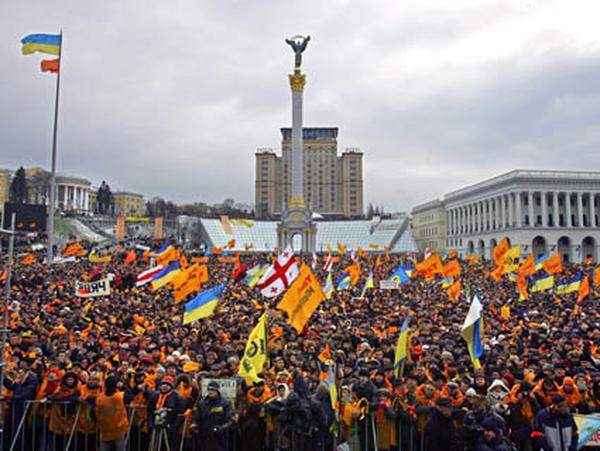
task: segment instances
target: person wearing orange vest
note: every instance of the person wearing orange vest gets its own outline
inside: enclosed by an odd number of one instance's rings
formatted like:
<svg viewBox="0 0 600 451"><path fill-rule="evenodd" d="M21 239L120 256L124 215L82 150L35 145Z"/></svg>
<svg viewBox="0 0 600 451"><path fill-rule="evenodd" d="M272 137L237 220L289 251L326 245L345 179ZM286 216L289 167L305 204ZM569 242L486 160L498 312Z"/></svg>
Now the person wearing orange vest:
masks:
<svg viewBox="0 0 600 451"><path fill-rule="evenodd" d="M126 404L131 400L132 396L121 391L117 391L118 383L118 379L114 376L110 376L106 378L104 385L104 392L99 394L95 397L87 398L87 401L94 404L94 409L98 425L100 440L100 447L101 451L126 451L126 443L125 439L129 428L129 422L126 408Z"/></svg>

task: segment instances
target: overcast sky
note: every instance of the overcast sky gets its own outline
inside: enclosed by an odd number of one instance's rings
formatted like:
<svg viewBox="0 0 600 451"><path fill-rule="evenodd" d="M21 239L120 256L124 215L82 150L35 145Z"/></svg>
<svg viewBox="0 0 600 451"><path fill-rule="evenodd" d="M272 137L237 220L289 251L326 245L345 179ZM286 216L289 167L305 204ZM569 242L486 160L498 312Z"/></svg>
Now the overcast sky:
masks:
<svg viewBox="0 0 600 451"><path fill-rule="evenodd" d="M284 39L299 32L313 36L302 61L308 80L304 97L304 126L339 126L339 148L360 147L364 153L365 203L384 204L388 210L405 210L451 190L515 168L597 170L600 162L600 3L596 0L486 1L482 0L394 1L258 1L195 0L9 1L0 4L0 167L49 166L55 76L38 70L42 54L21 56L19 39L30 33L64 31L58 171L86 177L96 184L105 178L112 187L183 202L199 201L218 202L228 197L247 203L254 203L254 151L262 146L280 150L280 127L291 124L288 74L294 58Z"/></svg>

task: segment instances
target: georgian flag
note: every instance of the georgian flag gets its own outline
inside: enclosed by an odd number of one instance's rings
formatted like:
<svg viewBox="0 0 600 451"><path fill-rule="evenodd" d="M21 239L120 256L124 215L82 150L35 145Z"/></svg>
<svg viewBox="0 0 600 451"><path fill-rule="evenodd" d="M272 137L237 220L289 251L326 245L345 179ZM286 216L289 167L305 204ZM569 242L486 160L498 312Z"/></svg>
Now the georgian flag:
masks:
<svg viewBox="0 0 600 451"><path fill-rule="evenodd" d="M258 282L257 287L265 297L271 298L276 296L288 289L291 284L297 277L299 273L299 269L296 257L294 255L292 250L288 247L282 252Z"/></svg>
<svg viewBox="0 0 600 451"><path fill-rule="evenodd" d="M151 281L153 277L154 276L159 273L164 269L164 265L160 265L153 267L141 273L137 276L136 286L142 286Z"/></svg>

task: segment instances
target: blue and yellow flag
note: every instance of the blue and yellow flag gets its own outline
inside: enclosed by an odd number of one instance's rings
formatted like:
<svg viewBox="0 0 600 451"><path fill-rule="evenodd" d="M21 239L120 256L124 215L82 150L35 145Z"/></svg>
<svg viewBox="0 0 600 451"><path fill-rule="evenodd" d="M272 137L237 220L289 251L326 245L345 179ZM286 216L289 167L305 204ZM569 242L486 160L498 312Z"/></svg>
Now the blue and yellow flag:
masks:
<svg viewBox="0 0 600 451"><path fill-rule="evenodd" d="M535 264L535 270L538 271L542 269L543 268L542 263L549 258L549 255L548 254L544 254L542 255L536 259Z"/></svg>
<svg viewBox="0 0 600 451"><path fill-rule="evenodd" d="M367 290L369 289L373 289L374 287L373 273L371 272L366 280L360 297L363 298L365 295Z"/></svg>
<svg viewBox="0 0 600 451"><path fill-rule="evenodd" d="M35 52L39 52L54 55L59 55L61 45L62 37L61 35L45 34L31 34L21 39L22 47L22 53L25 55L31 54Z"/></svg>
<svg viewBox="0 0 600 451"><path fill-rule="evenodd" d="M481 369L481 364L479 360L483 354L483 334L484 330L482 312L483 308L476 294L473 299L461 330L461 335L466 342L473 365L475 369Z"/></svg>
<svg viewBox="0 0 600 451"><path fill-rule="evenodd" d="M157 290L172 281L172 280L180 271L180 262L178 260L170 262L167 267L152 277L151 286L153 290Z"/></svg>
<svg viewBox="0 0 600 451"><path fill-rule="evenodd" d="M210 316L216 308L225 288L224 284L205 290L201 292L193 299L185 304L185 309L183 317L183 324L187 324L194 321Z"/></svg>
<svg viewBox="0 0 600 451"><path fill-rule="evenodd" d="M332 278L331 272L329 272L327 278L326 283L323 289L323 291L327 300L331 299L332 296L334 291L334 286Z"/></svg>
<svg viewBox="0 0 600 451"><path fill-rule="evenodd" d="M531 292L539 292L546 291L550 289L554 286L554 276L548 275L547 275L537 279L530 289Z"/></svg>
<svg viewBox="0 0 600 451"><path fill-rule="evenodd" d="M394 372L397 378L399 374L402 375L403 371L404 363L409 359L410 355L409 345L410 339L410 330L408 326L410 317L408 314L403 323L401 328L400 333L397 344L394 363Z"/></svg>
<svg viewBox="0 0 600 451"><path fill-rule="evenodd" d="M555 293L558 294L565 294L573 292L578 291L581 285L584 273L580 272L571 279L565 282L559 283L556 284Z"/></svg>
<svg viewBox="0 0 600 451"><path fill-rule="evenodd" d="M349 288L352 285L351 280L350 274L346 272L345 272L338 278L337 285L337 291Z"/></svg>

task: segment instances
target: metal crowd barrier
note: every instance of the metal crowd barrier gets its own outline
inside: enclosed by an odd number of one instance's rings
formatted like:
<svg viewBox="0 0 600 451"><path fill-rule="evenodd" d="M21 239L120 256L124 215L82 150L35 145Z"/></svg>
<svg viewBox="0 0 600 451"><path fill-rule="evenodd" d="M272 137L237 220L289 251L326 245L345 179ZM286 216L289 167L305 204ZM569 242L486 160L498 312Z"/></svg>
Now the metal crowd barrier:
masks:
<svg viewBox="0 0 600 451"><path fill-rule="evenodd" d="M100 436L97 422L93 415L94 409L82 403L47 401L12 401L0 401L4 416L4 426L2 432L2 451L93 451L100 450ZM124 451L190 451L202 449L202 444L189 428L190 422L189 415L184 415L182 425L176 434L169 435L163 428L147 429L146 406L131 404L128 408L129 428L124 438ZM357 440L347 444L349 451L378 451L378 427L374 413L368 413L356 423ZM415 423L399 414L396 420L396 448L400 451L423 451L423 438L416 430ZM265 451L295 451L305 449L300 442L298 434L293 434L288 427L268 433ZM235 425L222 434L224 450L237 451L240 445L239 431ZM334 429L333 451L345 441L341 432L341 422ZM322 451L331 451L324 447Z"/></svg>

